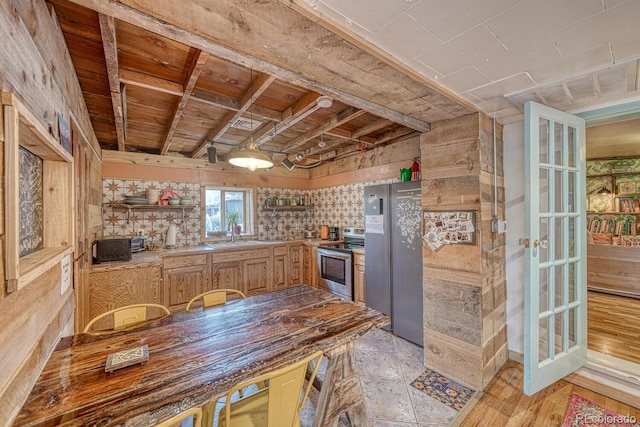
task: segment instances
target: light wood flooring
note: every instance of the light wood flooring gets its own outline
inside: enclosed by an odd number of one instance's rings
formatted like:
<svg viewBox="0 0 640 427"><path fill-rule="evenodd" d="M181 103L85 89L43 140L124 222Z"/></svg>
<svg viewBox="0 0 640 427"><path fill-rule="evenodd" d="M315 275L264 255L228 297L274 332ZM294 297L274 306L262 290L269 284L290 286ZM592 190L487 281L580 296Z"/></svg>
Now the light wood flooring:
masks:
<svg viewBox="0 0 640 427"><path fill-rule="evenodd" d="M622 415L630 415L640 419L640 409L635 408L586 389L561 380L548 387L532 396L526 396L523 392L523 372L522 365L513 361L508 361L490 383L479 400L464 419L454 424L461 426L505 426L509 427L532 426L546 427L561 426L573 392L577 393L601 405Z"/></svg>
<svg viewBox="0 0 640 427"><path fill-rule="evenodd" d="M588 291L588 349L640 364L640 299L631 298L592 291Z"/></svg>

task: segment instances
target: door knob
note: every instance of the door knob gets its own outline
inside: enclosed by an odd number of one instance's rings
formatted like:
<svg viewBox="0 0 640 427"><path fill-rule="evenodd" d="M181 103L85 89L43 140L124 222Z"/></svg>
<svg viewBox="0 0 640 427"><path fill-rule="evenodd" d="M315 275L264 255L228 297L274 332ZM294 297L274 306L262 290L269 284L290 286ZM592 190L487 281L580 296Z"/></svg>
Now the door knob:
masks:
<svg viewBox="0 0 640 427"><path fill-rule="evenodd" d="M535 248L539 247L547 249L548 247L548 242L547 240L543 240L537 241L539 240L534 240L533 245Z"/></svg>

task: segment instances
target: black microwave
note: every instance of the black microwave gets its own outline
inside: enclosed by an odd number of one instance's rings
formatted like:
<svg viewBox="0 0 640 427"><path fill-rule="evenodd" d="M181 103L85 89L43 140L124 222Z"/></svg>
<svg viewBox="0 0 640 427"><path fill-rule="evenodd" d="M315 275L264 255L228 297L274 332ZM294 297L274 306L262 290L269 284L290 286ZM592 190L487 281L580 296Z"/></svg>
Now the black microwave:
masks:
<svg viewBox="0 0 640 427"><path fill-rule="evenodd" d="M132 238L109 238L107 239L102 239L96 240L93 249L93 263L101 263L119 261L129 261L132 257Z"/></svg>

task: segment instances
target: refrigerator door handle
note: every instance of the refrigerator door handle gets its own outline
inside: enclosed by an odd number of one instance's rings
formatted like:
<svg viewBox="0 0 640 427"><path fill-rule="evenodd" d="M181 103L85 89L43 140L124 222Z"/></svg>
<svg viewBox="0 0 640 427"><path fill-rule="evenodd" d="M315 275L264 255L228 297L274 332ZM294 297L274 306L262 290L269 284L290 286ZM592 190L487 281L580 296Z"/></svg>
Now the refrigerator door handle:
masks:
<svg viewBox="0 0 640 427"><path fill-rule="evenodd" d="M379 214L382 215L383 215L384 212L383 211L384 199L380 198L379 201Z"/></svg>

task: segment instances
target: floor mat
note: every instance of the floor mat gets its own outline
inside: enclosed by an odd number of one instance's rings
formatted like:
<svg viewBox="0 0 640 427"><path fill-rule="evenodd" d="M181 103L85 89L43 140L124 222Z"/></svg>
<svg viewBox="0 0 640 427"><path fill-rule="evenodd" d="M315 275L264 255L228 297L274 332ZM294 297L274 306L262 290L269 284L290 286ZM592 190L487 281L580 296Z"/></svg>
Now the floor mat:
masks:
<svg viewBox="0 0 640 427"><path fill-rule="evenodd" d="M411 383L413 387L423 392L447 406L459 411L461 410L474 394L475 390L470 389L447 378L434 371L428 369Z"/></svg>
<svg viewBox="0 0 640 427"><path fill-rule="evenodd" d="M605 408L599 404L576 393L573 393L565 417L562 427L575 427L588 425L595 427L617 426L618 427L640 427L634 416L624 415Z"/></svg>

